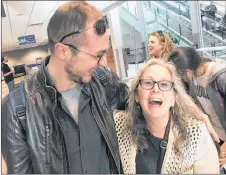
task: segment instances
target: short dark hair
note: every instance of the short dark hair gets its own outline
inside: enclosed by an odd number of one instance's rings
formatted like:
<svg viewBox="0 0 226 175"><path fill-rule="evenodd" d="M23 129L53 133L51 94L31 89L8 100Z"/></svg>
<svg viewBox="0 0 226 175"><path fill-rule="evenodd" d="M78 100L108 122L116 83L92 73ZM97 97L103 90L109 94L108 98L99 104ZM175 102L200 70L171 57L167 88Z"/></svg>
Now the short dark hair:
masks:
<svg viewBox="0 0 226 175"><path fill-rule="evenodd" d="M194 71L199 67L202 61L202 59L201 57L195 49L191 47L179 47L176 49L169 55L168 60L168 61L172 61L175 65L178 71L183 71L187 69Z"/></svg>
<svg viewBox="0 0 226 175"><path fill-rule="evenodd" d="M54 53L54 46L58 41L59 43L60 39L69 33L77 31L85 28L88 21L100 18L102 15L100 11L99 10L88 3L84 1L72 1L74 2L69 2L64 4L58 8L51 18L48 25L47 30L48 37L50 50L51 53ZM76 34L71 36L64 39L64 42L72 42L78 46L84 42L84 33L79 33L81 34Z"/></svg>
<svg viewBox="0 0 226 175"><path fill-rule="evenodd" d="M1 59L2 64L5 58L3 55L1 58Z"/></svg>

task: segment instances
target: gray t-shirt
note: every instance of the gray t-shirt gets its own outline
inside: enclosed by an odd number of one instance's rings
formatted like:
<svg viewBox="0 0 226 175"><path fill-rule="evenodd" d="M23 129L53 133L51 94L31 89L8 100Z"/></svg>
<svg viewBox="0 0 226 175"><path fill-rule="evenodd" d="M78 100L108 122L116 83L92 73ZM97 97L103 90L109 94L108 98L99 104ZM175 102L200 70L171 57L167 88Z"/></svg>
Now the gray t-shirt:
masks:
<svg viewBox="0 0 226 175"><path fill-rule="evenodd" d="M60 91L60 92L62 96L62 98L60 100L62 107L67 113L73 117L77 124L78 124L78 114L79 104L79 100L81 92L81 86L82 85L78 84L76 86L68 90L64 91Z"/></svg>

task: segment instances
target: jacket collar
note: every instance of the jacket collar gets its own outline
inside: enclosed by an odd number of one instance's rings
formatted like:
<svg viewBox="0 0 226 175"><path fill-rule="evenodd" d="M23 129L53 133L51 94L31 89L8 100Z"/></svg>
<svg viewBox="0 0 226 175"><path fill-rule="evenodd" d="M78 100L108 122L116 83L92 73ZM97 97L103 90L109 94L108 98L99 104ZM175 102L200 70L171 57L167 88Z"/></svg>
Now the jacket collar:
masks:
<svg viewBox="0 0 226 175"><path fill-rule="evenodd" d="M50 59L50 56L47 56L42 62L40 69L38 72L37 76L41 83L44 87L46 90L48 95L51 100L51 101L56 103L57 97L60 94L57 91L55 86L49 77L49 75L46 68L49 63ZM81 89L83 93L84 92L88 97L90 93L90 87L88 82L87 84L83 84Z"/></svg>
<svg viewBox="0 0 226 175"><path fill-rule="evenodd" d="M46 67L49 63L50 59L50 56L47 56L42 62L40 68L40 69L37 74L37 76L41 83L44 87L47 92L48 95L52 102L56 102L56 98L57 92L55 87L51 80L49 78L48 73L46 69Z"/></svg>

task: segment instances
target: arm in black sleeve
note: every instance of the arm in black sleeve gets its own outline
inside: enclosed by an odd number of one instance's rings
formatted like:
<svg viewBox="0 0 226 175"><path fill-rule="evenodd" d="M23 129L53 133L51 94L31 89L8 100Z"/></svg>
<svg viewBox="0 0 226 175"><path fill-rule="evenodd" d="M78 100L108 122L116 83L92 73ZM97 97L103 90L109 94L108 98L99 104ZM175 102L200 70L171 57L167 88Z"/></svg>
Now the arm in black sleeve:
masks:
<svg viewBox="0 0 226 175"><path fill-rule="evenodd" d="M8 97L3 101L2 106L2 135L1 139L2 145L2 154L7 166L7 173L10 174L24 174L28 173L29 174L33 173L33 171L31 159L26 138L25 131L23 130L21 125L17 117L13 116L13 115L9 101Z"/></svg>
<svg viewBox="0 0 226 175"><path fill-rule="evenodd" d="M106 95L110 106L112 111L115 109L122 110L126 109L125 108L125 106L129 96L129 89L127 85L122 81L121 81L116 73L111 71L106 67L104 67L104 70L106 74L109 78L109 84L105 86L106 91Z"/></svg>

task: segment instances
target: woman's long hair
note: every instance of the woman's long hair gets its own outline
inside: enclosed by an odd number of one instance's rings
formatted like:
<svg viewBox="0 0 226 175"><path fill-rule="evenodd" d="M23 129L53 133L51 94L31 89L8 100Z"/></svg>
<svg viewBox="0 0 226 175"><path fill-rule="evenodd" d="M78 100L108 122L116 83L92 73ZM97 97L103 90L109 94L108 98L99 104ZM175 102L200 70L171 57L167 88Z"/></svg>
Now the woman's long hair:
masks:
<svg viewBox="0 0 226 175"><path fill-rule="evenodd" d="M169 36L164 32L162 32L163 36L163 37L158 33L160 32L155 31L151 33L150 36L156 36L159 42L163 47L162 54L159 59L167 60L167 59L169 55L176 47L175 45Z"/></svg>
<svg viewBox="0 0 226 175"><path fill-rule="evenodd" d="M151 58L145 65L137 74L132 81L131 87L131 91L130 96L128 102L128 109L129 117L131 125L132 133L134 142L138 145L138 150L142 151L147 148L146 131L147 133L146 121L143 115L140 105L136 103L135 98L138 94L137 89L139 85L139 81L142 76L143 72L149 67L155 65L159 65L168 69L171 74L174 84L173 88L175 93L175 104L173 108L174 112L174 115L171 115L174 126L172 127L178 127L180 135L175 133L176 141L176 150L179 151L179 147L178 146L181 141L185 140L186 136L186 130L185 126L188 121L192 118L200 118L199 113L199 109L195 104L190 96L186 93L182 83L181 78L177 75L175 67L172 63L163 61L163 60Z"/></svg>

